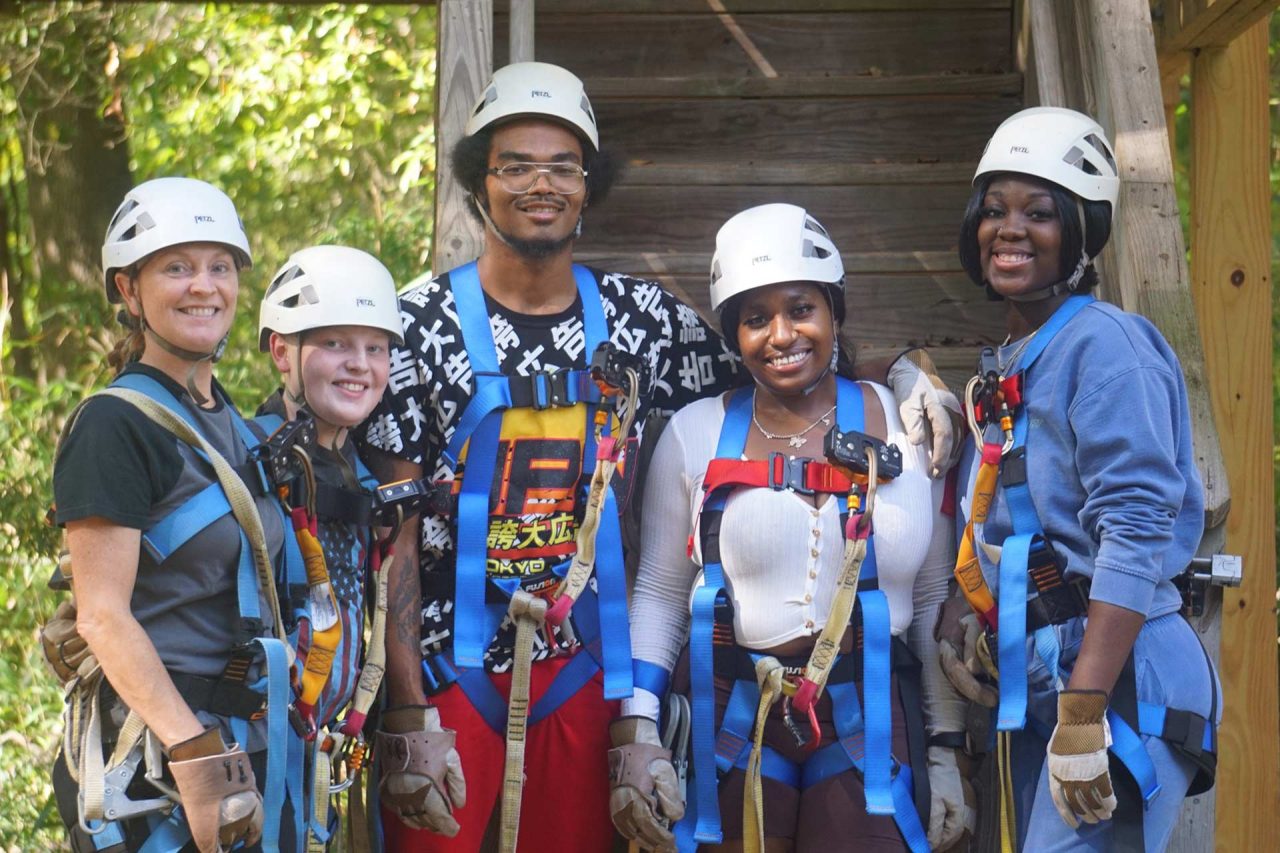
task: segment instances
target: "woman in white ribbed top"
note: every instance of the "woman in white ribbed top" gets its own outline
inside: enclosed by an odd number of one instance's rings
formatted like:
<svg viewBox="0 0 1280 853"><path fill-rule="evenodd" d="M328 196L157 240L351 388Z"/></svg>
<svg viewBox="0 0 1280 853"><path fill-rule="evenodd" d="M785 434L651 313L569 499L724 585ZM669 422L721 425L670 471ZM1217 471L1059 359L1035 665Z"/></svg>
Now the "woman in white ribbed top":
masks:
<svg viewBox="0 0 1280 853"><path fill-rule="evenodd" d="M835 420L836 374L852 376L850 361L840 354L838 332L844 316L843 269L838 252L821 225L799 207L772 203L739 213L720 230L713 266L711 303L719 312L726 339L740 354L755 386L743 459L766 459L771 452L822 459L823 435ZM727 498L720 524L720 557L733 609L734 638L740 647L787 660L806 659L830 613L845 550L838 496L738 487ZM939 512L943 484L928 477L928 454L908 440L888 389L862 383L867 433L897 446L903 453L902 475L878 487L872 519L879 584L887 599L891 634L902 637L923 662L924 721L930 733L963 730L963 706L940 673L931 630L954 564L953 521ZM703 565L698 527L707 465L716 455L728 394L691 404L675 415L658 442L646 479L641 557L631 608L633 656L672 672L689 635L690 596ZM838 849L856 841L861 849L906 849L892 817L867 815L860 776L851 768L801 791L767 777L763 781L766 850ZM623 833L654 846L670 842L655 817L659 811L673 818L662 755L651 751L661 699L639 686L614 728L615 822ZM961 832L963 805L954 754L944 746L928 749L932 818L922 815L931 844L945 846ZM736 768L721 778L719 800L726 850L741 847L744 773ZM808 758L782 724L781 705L775 705L765 726L764 743L799 765ZM908 761L905 716L897 706L893 712L894 756ZM817 703L824 744L835 739L830 700ZM717 717L723 714L732 682L717 671ZM653 784L635 776L635 763L652 760ZM852 651L854 629L846 629L842 652ZM897 677L893 678L893 705L901 705ZM627 786L642 790L638 801Z"/></svg>

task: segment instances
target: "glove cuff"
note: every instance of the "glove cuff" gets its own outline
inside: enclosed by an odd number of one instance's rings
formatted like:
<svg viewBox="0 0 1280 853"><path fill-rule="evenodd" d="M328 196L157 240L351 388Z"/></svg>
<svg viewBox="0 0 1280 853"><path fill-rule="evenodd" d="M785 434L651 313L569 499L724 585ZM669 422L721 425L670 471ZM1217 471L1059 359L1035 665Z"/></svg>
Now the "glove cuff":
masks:
<svg viewBox="0 0 1280 853"><path fill-rule="evenodd" d="M1063 690L1058 695L1058 725L1099 725L1105 717L1109 696L1104 690Z"/></svg>
<svg viewBox="0 0 1280 853"><path fill-rule="evenodd" d="M228 751L228 747L223 740L219 727L213 726L198 735L172 745L165 750L170 761L184 761L222 754Z"/></svg>
<svg viewBox="0 0 1280 853"><path fill-rule="evenodd" d="M615 719L610 725L609 730L612 746L617 747L639 743L661 746L661 740L656 721L642 716L627 716Z"/></svg>
<svg viewBox="0 0 1280 853"><path fill-rule="evenodd" d="M381 720L381 730L389 733L402 734L415 732L440 731L441 727L438 709L432 706L420 705L406 705L389 709L383 712Z"/></svg>

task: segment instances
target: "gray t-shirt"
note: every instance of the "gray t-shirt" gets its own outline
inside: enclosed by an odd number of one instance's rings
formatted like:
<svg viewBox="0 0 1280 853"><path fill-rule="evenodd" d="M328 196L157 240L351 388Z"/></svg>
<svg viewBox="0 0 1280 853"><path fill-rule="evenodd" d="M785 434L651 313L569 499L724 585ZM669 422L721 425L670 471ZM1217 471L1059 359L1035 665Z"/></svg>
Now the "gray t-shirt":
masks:
<svg viewBox="0 0 1280 853"><path fill-rule="evenodd" d="M109 397L89 399L59 451L54 470L56 518L58 524L94 517L145 532L216 480L213 470L189 445L154 423L128 402ZM235 641L239 616L237 578L241 546L238 522L229 513L206 527L158 564L147 548L142 547L130 608L170 671L215 678L222 672ZM236 412L220 387L215 387L215 406L202 410L179 385L161 372L134 363L125 372L140 372L160 381L182 402L206 438L233 466L245 462L249 455L235 427ZM272 558L278 564L285 530L273 497L257 497L257 503ZM259 597L265 625L270 626L269 609Z"/></svg>

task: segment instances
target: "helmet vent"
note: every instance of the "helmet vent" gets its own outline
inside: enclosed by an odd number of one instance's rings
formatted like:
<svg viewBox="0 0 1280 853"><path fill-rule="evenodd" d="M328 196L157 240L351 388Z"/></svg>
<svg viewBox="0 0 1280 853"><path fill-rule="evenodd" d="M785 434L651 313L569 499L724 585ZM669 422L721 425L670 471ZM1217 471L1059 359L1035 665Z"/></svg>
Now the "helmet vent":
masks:
<svg viewBox="0 0 1280 853"><path fill-rule="evenodd" d="M128 199L120 206L108 225L107 229L108 233L112 232L126 215L138 207L139 203L133 199Z"/></svg>
<svg viewBox="0 0 1280 853"><path fill-rule="evenodd" d="M131 240L155 227L155 222L148 212L143 211L137 218L134 224L127 229L120 237L120 241L127 241Z"/></svg>
<svg viewBox="0 0 1280 853"><path fill-rule="evenodd" d="M810 258L825 259L831 256L831 252L822 247L815 245L810 239L803 240L802 257Z"/></svg>
<svg viewBox="0 0 1280 853"><path fill-rule="evenodd" d="M585 94L583 94L580 106L583 111L591 120L594 124L596 121L595 117L589 101Z"/></svg>
<svg viewBox="0 0 1280 853"><path fill-rule="evenodd" d="M277 276L270 284L264 296L264 299L268 297L282 286L305 273L301 266L295 264L286 269L281 271ZM294 307L296 304L296 297L292 297L290 300L285 300L281 303L289 307Z"/></svg>
<svg viewBox="0 0 1280 853"><path fill-rule="evenodd" d="M817 220L810 216L806 216L805 225L808 230L815 231L830 240L830 236L828 232Z"/></svg>
<svg viewBox="0 0 1280 853"><path fill-rule="evenodd" d="M723 274L722 273L718 259L714 259L711 270L711 284L714 284L720 280Z"/></svg>
<svg viewBox="0 0 1280 853"><path fill-rule="evenodd" d="M1105 159L1113 172L1118 171L1116 162L1112 153L1106 143L1093 133L1085 135L1084 140L1097 150L1101 156Z"/></svg>

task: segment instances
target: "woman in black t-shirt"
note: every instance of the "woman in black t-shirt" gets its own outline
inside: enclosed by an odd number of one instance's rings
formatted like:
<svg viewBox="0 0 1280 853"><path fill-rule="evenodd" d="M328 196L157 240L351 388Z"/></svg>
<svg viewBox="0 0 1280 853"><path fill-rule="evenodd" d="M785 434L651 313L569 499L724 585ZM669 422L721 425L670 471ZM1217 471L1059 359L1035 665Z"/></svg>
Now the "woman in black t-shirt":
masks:
<svg viewBox="0 0 1280 853"><path fill-rule="evenodd" d="M168 772L158 791L135 765L125 794L132 802L157 797L172 783L183 805L165 819L164 813L89 825L110 834L91 839L83 827L97 812L111 816L112 800L103 809L94 801L96 745L88 738L59 759L54 770L55 790L74 848L91 850L110 837L124 849L138 849L154 832L167 832L165 849L194 846L204 851L259 841L264 821L263 799L254 780L265 776L264 727L247 722L262 705L242 677L238 691L223 678L233 647L247 648L243 617L247 589L240 551L248 542L232 514L199 516L191 497L217 494L217 475L195 450L121 399L98 395L79 411L55 462L54 483L58 523L66 527L77 609L76 628L101 667L101 723L105 749L126 736L125 716L131 709L166 751ZM175 399L180 412L233 467L249 460L237 412L213 378L213 365L225 346L237 303L240 270L251 265L248 241L232 201L216 187L194 179L166 178L146 182L128 193L108 226L103 255L107 299L124 305L119 317L129 331L109 357L124 383L151 396ZM256 498L269 553L278 554L285 533L268 495ZM111 785L114 756L107 764L107 799L121 796ZM267 816L267 835L274 835L281 813ZM134 765L145 749L129 750Z"/></svg>

